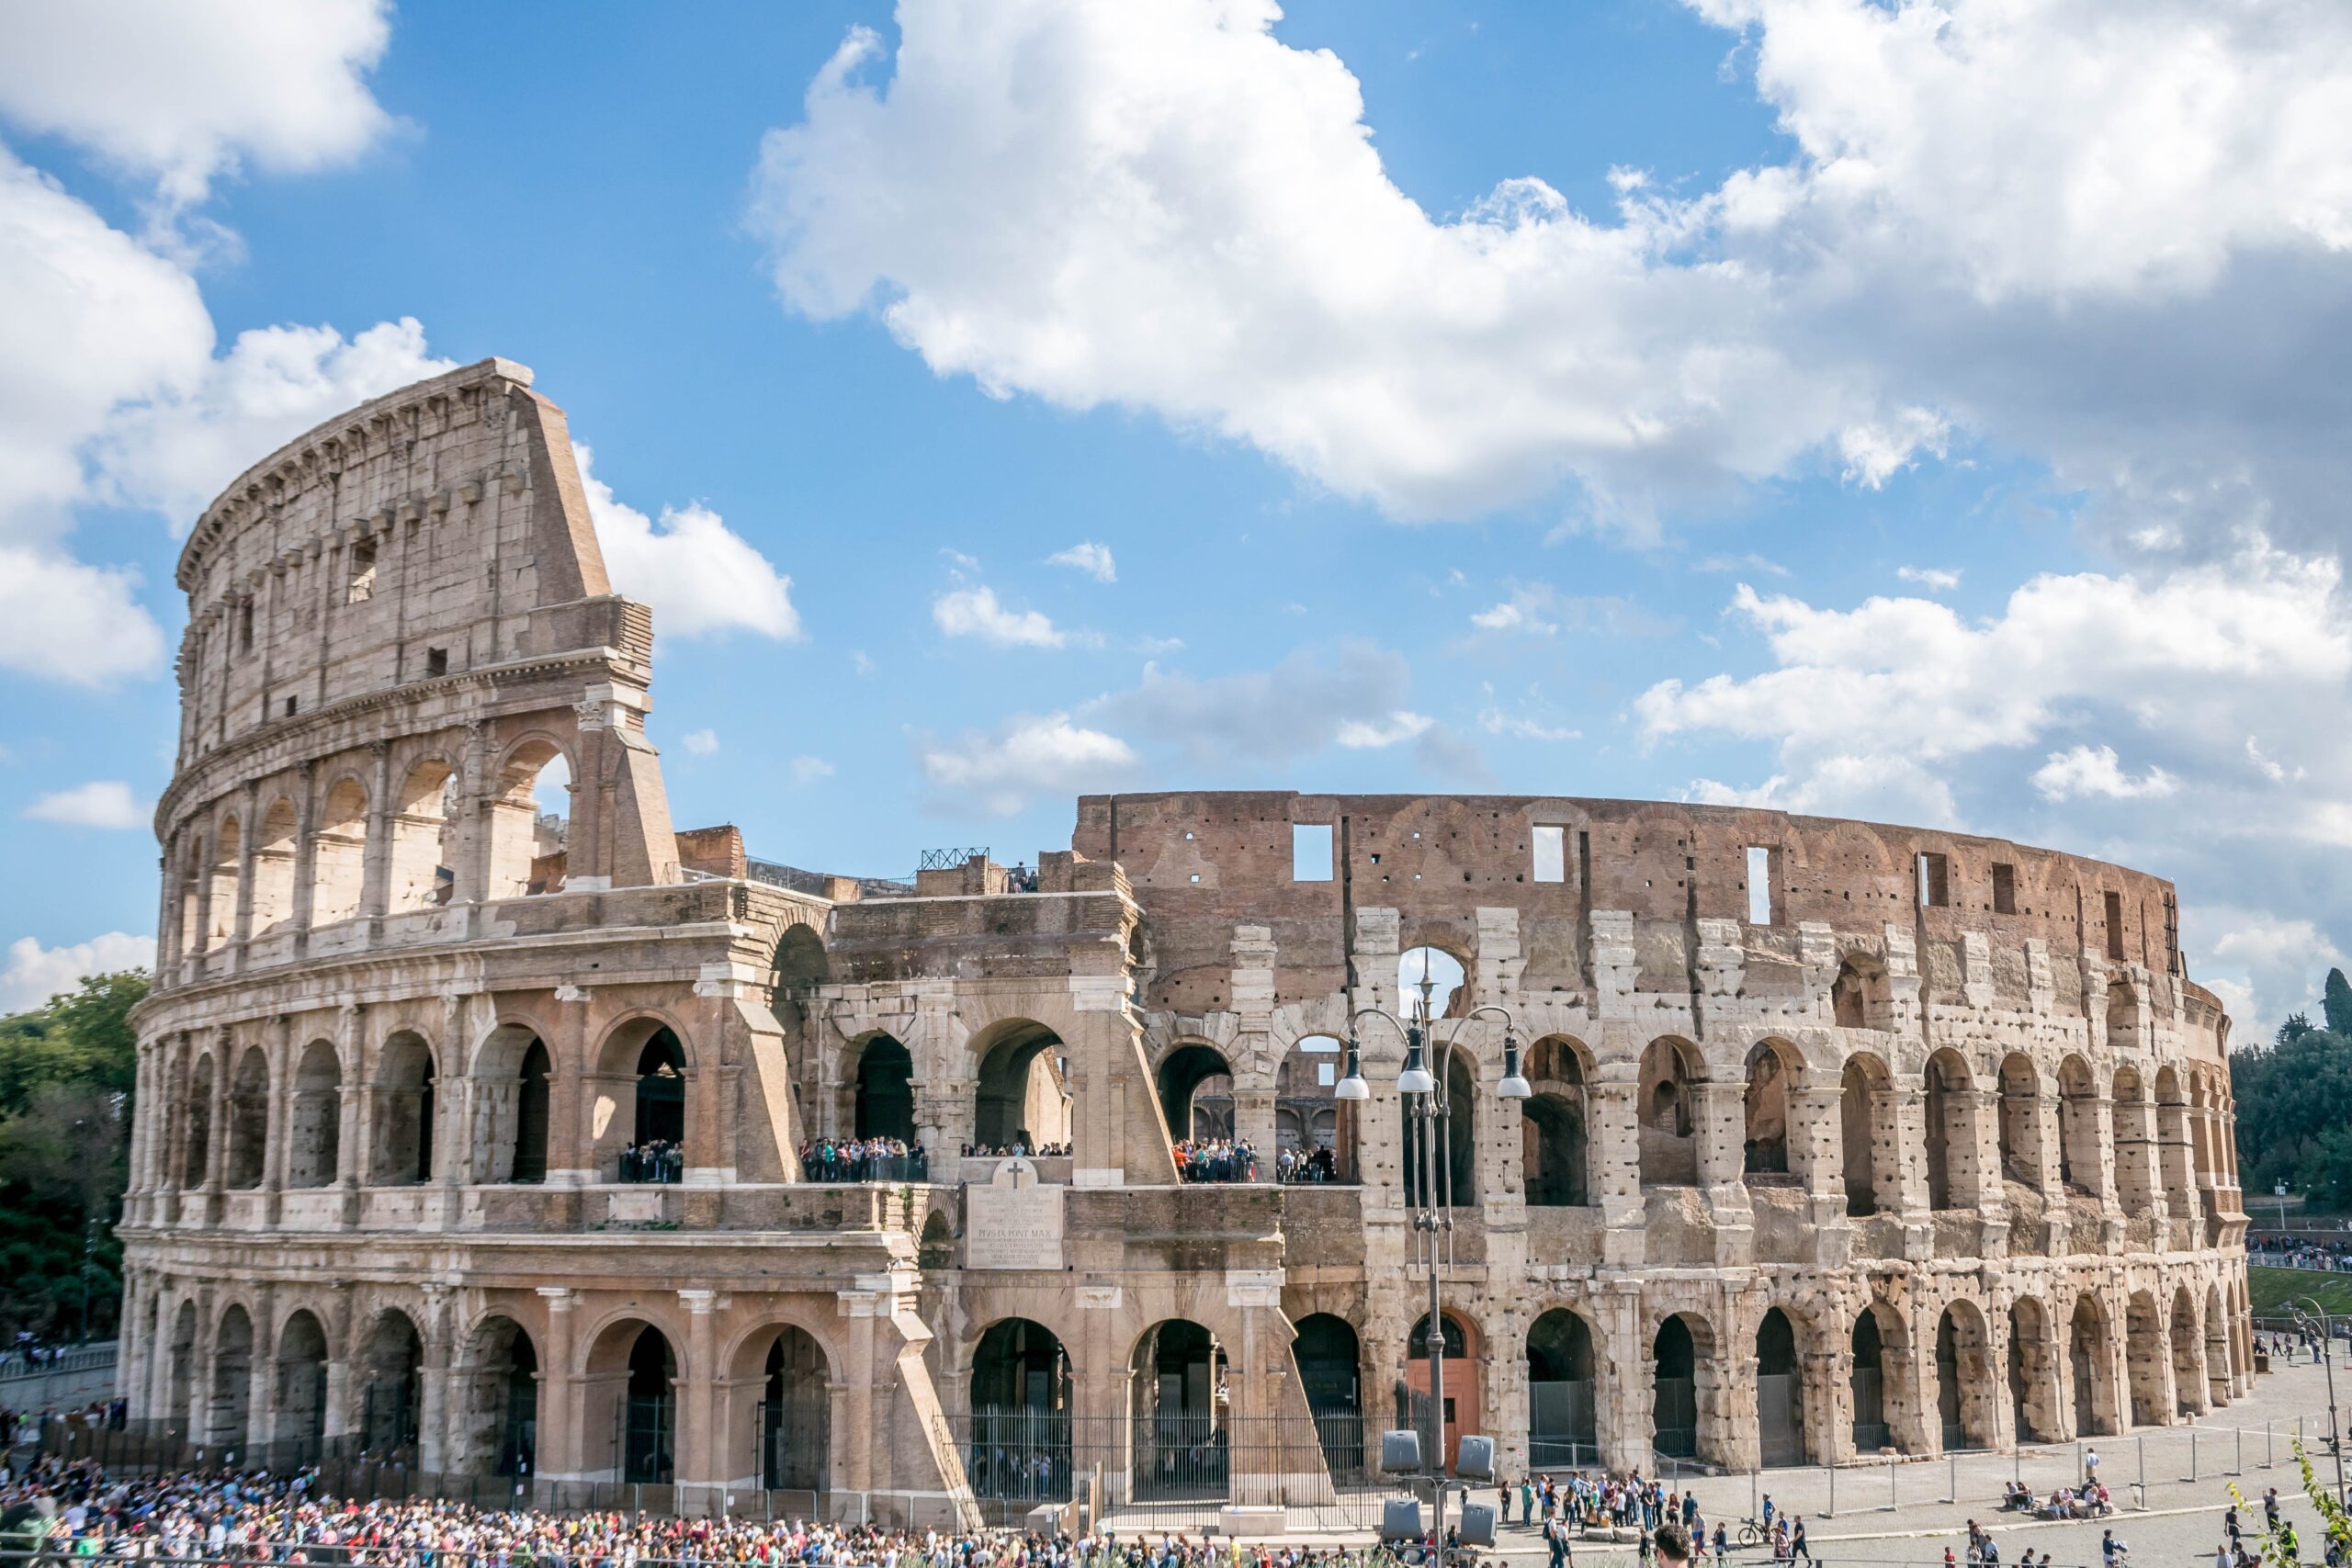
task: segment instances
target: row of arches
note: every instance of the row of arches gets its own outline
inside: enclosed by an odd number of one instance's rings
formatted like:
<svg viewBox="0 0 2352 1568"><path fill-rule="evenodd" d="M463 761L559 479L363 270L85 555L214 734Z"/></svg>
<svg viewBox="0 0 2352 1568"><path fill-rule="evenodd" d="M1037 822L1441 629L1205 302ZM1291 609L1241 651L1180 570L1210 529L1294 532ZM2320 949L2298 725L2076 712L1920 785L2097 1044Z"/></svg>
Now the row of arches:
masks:
<svg viewBox="0 0 2352 1568"><path fill-rule="evenodd" d="M165 863L172 869L178 916L167 928L167 962L288 931L332 926L365 915L400 914L471 899L500 899L561 888L572 775L569 757L554 739L535 735L513 745L492 770L492 784L470 826L460 808L459 775L452 758L434 754L413 761L381 799L362 769L329 770L306 819L300 789L264 790L250 816L232 806L206 826L183 828ZM470 827L483 846L479 886L466 886L464 842Z"/></svg>

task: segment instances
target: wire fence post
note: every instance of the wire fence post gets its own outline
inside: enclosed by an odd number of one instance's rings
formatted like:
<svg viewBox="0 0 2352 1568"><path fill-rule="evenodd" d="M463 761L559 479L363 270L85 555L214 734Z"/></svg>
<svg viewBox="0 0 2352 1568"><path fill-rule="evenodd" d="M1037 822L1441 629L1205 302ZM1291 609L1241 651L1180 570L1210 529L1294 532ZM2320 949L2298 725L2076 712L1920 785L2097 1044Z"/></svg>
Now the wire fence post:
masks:
<svg viewBox="0 0 2352 1568"><path fill-rule="evenodd" d="M1900 1510L1897 1499L1897 1462L1891 1458L1887 1465L1890 1483L1888 1511L1893 1512Z"/></svg>
<svg viewBox="0 0 2352 1568"><path fill-rule="evenodd" d="M1833 1463L1826 1467L1828 1472L1828 1505L1823 1517L1836 1517L1836 1480L1838 1467Z"/></svg>
<svg viewBox="0 0 2352 1568"><path fill-rule="evenodd" d="M1949 1470L1947 1505L1957 1504L1957 1454L1948 1455Z"/></svg>
<svg viewBox="0 0 2352 1568"><path fill-rule="evenodd" d="M2139 1476L2138 1486L2141 1496L2141 1506L2144 1511L2147 1506L2146 1474L2145 1468L2145 1438L2144 1434L2137 1438Z"/></svg>
<svg viewBox="0 0 2352 1568"><path fill-rule="evenodd" d="M2198 1440L2198 1429L2193 1426L2189 1428L2190 1441L2190 1473L2188 1479L2193 1483L2199 1479Z"/></svg>

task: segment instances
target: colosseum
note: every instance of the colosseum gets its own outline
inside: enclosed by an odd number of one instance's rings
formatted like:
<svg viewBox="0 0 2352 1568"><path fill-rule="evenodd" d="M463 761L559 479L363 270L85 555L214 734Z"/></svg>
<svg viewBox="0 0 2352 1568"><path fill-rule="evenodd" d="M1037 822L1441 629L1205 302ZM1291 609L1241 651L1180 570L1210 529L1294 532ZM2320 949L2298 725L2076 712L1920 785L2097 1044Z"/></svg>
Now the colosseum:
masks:
<svg viewBox="0 0 2352 1568"><path fill-rule="evenodd" d="M1313 1510L1371 1493L1381 1430L1429 1426L1430 1270L1440 1274L1444 1442L1486 1433L1505 1468L1815 1465L2126 1431L2245 1397L2253 1366L2222 1007L2188 976L2170 884L2108 863L1988 839L1735 808L1576 798L1174 792L1081 797L1069 847L1029 857L945 851L903 883L827 875L752 857L734 827L675 828L649 737L653 618L609 585L561 412L494 358L365 404L261 460L197 520L176 572L189 602L175 774L158 808L163 917L156 988L141 1008L120 1385L139 1429L217 1456L364 1456L427 1486L527 1484L555 1503L634 1486L689 1513L786 1494L834 1516L978 1521L1049 1502ZM1405 1012L1426 997L1431 1094L1404 1100ZM1194 1141L1247 1145L1253 1158L1196 1161L1185 1181L1177 1148Z"/></svg>

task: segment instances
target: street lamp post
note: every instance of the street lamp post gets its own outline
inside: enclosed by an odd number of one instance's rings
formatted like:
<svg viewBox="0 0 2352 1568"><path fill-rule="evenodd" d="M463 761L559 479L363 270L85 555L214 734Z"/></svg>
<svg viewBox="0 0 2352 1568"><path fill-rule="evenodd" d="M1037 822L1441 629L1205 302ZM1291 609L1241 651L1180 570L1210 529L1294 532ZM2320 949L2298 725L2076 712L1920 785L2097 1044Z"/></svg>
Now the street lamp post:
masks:
<svg viewBox="0 0 2352 1568"><path fill-rule="evenodd" d="M1423 977L1412 987L1419 993L1404 1021L1378 1007L1362 1008L1351 1016L1346 1075L1334 1089L1337 1100L1368 1101L1371 1089L1363 1077L1356 1024L1366 1016L1379 1018L1398 1032L1407 1052L1396 1084L1409 1125L1419 1126L1418 1148L1407 1148L1403 1184L1419 1259L1428 1271L1429 1298L1426 1337L1431 1439L1421 1458L1422 1479L1430 1493L1433 1513L1432 1538L1440 1564L1445 1562L1444 1353L1445 1333L1440 1266L1451 1258L1451 1066L1461 1026L1473 1019L1490 1013L1505 1021L1504 1074L1496 1089L1499 1100L1525 1100L1532 1091L1521 1071L1514 1015L1497 1004L1483 1004L1454 1021L1441 1041L1433 1026L1432 999L1435 984L1425 961ZM1419 1166L1418 1197L1412 1166Z"/></svg>
<svg viewBox="0 0 2352 1568"><path fill-rule="evenodd" d="M2335 1457L2338 1504L2346 1500L2342 1436L2343 1430L2339 1420L2333 1378L2333 1338L2332 1315L2315 1297L2305 1296L2290 1303L2290 1309L2307 1302L2317 1316L2322 1332L2322 1356L2326 1371L2329 1416L2329 1447ZM2311 1315L2298 1311L2297 1317L2308 1323Z"/></svg>

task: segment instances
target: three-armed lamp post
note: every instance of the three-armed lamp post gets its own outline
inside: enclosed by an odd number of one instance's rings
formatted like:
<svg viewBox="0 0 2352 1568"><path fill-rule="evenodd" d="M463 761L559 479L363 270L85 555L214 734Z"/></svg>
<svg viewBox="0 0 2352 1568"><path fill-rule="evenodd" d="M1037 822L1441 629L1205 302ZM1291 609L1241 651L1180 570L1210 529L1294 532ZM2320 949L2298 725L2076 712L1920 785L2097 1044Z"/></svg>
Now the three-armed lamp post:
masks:
<svg viewBox="0 0 2352 1568"><path fill-rule="evenodd" d="M1470 1020L1490 1013L1505 1021L1504 1073L1495 1090L1501 1100L1526 1100L1532 1088L1521 1074L1515 1021L1508 1009L1486 1003L1453 1021L1441 1041L1433 1026L1432 999L1435 984L1425 958L1423 976L1411 987L1419 993L1404 1020L1378 1007L1360 1009L1351 1017L1345 1076L1335 1088L1335 1099L1365 1101L1372 1091L1363 1076L1356 1022L1370 1015L1387 1022L1403 1039L1407 1054L1396 1083L1408 1127L1419 1127L1418 1145L1405 1148L1404 1195L1415 1235L1416 1258L1427 1271L1429 1296L1426 1341L1430 1438L1421 1456L1420 1471L1435 1512L1432 1534L1442 1564L1445 1560L1444 1352L1445 1330L1442 1299L1442 1265L1450 1260L1453 1227L1450 1154L1451 1067L1460 1027Z"/></svg>

